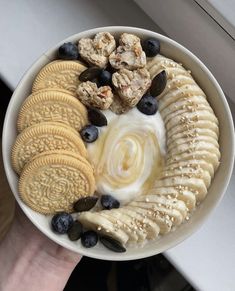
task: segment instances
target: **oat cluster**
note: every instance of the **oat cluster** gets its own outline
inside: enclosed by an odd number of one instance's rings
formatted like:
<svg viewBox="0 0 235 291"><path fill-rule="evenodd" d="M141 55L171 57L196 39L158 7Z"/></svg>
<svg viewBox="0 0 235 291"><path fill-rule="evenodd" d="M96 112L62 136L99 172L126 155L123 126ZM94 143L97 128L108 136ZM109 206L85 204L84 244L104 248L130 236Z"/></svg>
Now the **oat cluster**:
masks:
<svg viewBox="0 0 235 291"><path fill-rule="evenodd" d="M109 109L118 114L128 111L131 108L135 107L141 98L146 92L151 84L150 74L146 68L146 55L142 48L140 38L132 34L124 33L119 37L118 47L113 37L108 33L104 32L102 33L98 33L93 39L87 38L79 40L78 46L81 57L85 60L92 66L97 66L101 68L106 68L109 63L116 71L112 76L112 83L114 88L107 86L102 86L97 88L95 83L88 81L83 82L79 84L76 92L79 100L89 106L94 106L99 109L104 110Z"/></svg>

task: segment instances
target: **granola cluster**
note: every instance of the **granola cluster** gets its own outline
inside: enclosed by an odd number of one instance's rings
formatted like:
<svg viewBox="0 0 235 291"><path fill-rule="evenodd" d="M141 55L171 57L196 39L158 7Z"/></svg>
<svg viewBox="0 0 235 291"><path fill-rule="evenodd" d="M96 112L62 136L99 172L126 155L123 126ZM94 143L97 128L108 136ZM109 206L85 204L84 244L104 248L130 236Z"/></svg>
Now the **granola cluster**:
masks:
<svg viewBox="0 0 235 291"><path fill-rule="evenodd" d="M106 32L102 32L95 35L94 39L86 38L81 38L78 43L78 50L82 58L86 61L91 65L93 65L97 66L101 68L105 68L108 63L109 59L108 59L110 54L114 51L116 47L116 43L114 38L110 33Z"/></svg>
<svg viewBox="0 0 235 291"><path fill-rule="evenodd" d="M134 107L139 101L149 87L151 83L150 76L149 72L144 68L131 71L123 68L113 74L112 79L113 84L117 90L118 94L123 102L129 106L130 107Z"/></svg>
<svg viewBox="0 0 235 291"><path fill-rule="evenodd" d="M98 88L96 83L89 81L85 82L83 82L79 85L77 90L77 94L79 97L79 99L84 105L93 107L105 110L109 108L113 101L113 94L111 88L108 86L103 86Z"/></svg>
<svg viewBox="0 0 235 291"><path fill-rule="evenodd" d="M140 40L137 36L131 34L125 33L123 33L120 38L119 42L120 44L115 51L113 51L109 57L109 60L112 67L116 69L124 69L132 70L140 68L143 68L146 64L146 56L142 48Z"/></svg>
<svg viewBox="0 0 235 291"><path fill-rule="evenodd" d="M79 84L76 92L79 100L84 104L88 106L92 106L102 110L105 110L109 108L114 112L118 114L124 113L136 105L151 85L151 80L150 75L146 68L146 55L142 48L140 38L132 34L124 33L120 36L119 44L116 48L116 42L113 36L107 32L102 32L95 35L94 39L88 38L83 38L78 41L78 50L82 58L93 67L93 73L94 71L94 66L101 69L97 71L97 76L92 73L91 75L91 68L88 68L83 74L87 75L86 81ZM99 77L102 71L107 70L107 67L111 67L113 74L106 72L106 80L107 78L107 74L110 74L110 82L104 86L100 85Z"/></svg>

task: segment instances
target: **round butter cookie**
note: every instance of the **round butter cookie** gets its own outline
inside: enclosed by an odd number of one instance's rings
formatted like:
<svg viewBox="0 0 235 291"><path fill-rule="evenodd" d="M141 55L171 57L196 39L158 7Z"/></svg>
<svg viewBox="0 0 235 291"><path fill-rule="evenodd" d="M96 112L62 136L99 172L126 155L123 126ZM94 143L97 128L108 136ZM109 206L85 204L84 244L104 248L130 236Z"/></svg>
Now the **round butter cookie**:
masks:
<svg viewBox="0 0 235 291"><path fill-rule="evenodd" d="M47 88L64 89L70 91L76 97L76 92L78 85L80 82L78 77L87 67L82 64L81 62L77 61L72 61L68 60L64 61L60 60L55 61L51 62L41 69L41 70L36 77L33 84L32 88L32 92L35 92L39 90Z"/></svg>
<svg viewBox="0 0 235 291"><path fill-rule="evenodd" d="M38 94L40 91L40 93L49 92L58 92L70 95L74 97L74 94L70 91L65 89L59 88L43 88L45 89L36 90L38 91L31 93L34 94Z"/></svg>
<svg viewBox="0 0 235 291"><path fill-rule="evenodd" d="M60 122L70 126L78 131L88 123L87 110L83 104L78 100L72 96L58 91L45 91L32 94L25 100L21 108L18 116L17 125L18 131L20 132L24 129L30 126L38 123L51 121L56 122Z"/></svg>
<svg viewBox="0 0 235 291"><path fill-rule="evenodd" d="M73 212L73 204L80 198L93 195L95 188L95 181L92 168L85 162L80 160L83 158L78 154L74 153L71 155L66 151L60 151L60 153L51 151L45 155L37 156L25 166L20 177L19 184L19 194L22 200L33 210L43 214L53 214L60 211Z"/></svg>
<svg viewBox="0 0 235 291"><path fill-rule="evenodd" d="M51 151L46 151L38 154L32 157L31 161L35 160L36 158L49 156L52 154L50 153L60 155L60 154L64 155L77 159L82 163L86 165L92 169L93 172L93 168L89 161L84 157L80 155L79 156L77 152L74 152L66 150L49 150Z"/></svg>
<svg viewBox="0 0 235 291"><path fill-rule="evenodd" d="M87 152L84 144L82 140L78 134L70 127L66 125L61 123L51 122L43 122L29 127L22 131L18 136L12 149L12 164L14 169L16 173L20 174L24 166L31 160L33 156L45 151L58 149L67 150L71 151L76 152L85 157L87 156Z"/></svg>

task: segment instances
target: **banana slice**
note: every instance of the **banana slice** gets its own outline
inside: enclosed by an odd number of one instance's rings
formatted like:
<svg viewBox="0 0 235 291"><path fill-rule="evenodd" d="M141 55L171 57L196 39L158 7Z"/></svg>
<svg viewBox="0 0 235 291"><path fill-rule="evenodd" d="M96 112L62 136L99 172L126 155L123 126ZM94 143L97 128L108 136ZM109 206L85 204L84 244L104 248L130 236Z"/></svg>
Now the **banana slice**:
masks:
<svg viewBox="0 0 235 291"><path fill-rule="evenodd" d="M151 220L159 226L160 230L160 234L164 234L168 233L171 229L172 225L172 221L167 217L164 218L162 217L153 210L151 209L147 209L136 206L126 205L128 206L124 206L124 209L129 209L136 212L137 213L141 214L143 217L143 218L147 218Z"/></svg>
<svg viewBox="0 0 235 291"><path fill-rule="evenodd" d="M178 75L176 80L176 78L168 80L167 83L166 87L162 93L158 96L157 97L158 101L159 101L164 98L167 94L171 92L171 93L175 91L173 90L180 90L183 92L187 87L187 90L189 86L193 86L195 85L195 81L190 77L192 76L183 75ZM167 68L166 71L168 71Z"/></svg>
<svg viewBox="0 0 235 291"><path fill-rule="evenodd" d="M206 110L199 110L196 112L185 112L181 114L175 116L167 122L165 122L165 126L166 130L169 130L174 127L181 124L186 125L184 124L189 124L193 122L196 122L200 120L204 120L213 122L218 125L218 121L214 114L213 114Z"/></svg>
<svg viewBox="0 0 235 291"><path fill-rule="evenodd" d="M134 214L130 213L132 211L127 211L126 209L120 208L118 209L107 210L102 211L102 213L105 212L105 214L106 214L113 217L117 220L119 220L126 224L126 227L124 227L124 231L127 227L127 225L132 232L132 233L135 237L136 242L140 242L141 243L145 240L148 235L147 231L146 230L144 226L143 228L143 219L140 214L139 216L138 214L134 215L135 213ZM155 230L154 234L156 235L157 233Z"/></svg>
<svg viewBox="0 0 235 291"><path fill-rule="evenodd" d="M161 179L156 181L154 187L174 187L182 185L195 192L197 196L196 197L197 201L200 201L204 199L207 193L207 189L205 184L203 180L198 178L194 178L194 177L191 178L187 177L175 176L173 177Z"/></svg>
<svg viewBox="0 0 235 291"><path fill-rule="evenodd" d="M203 104L198 104L198 106L196 106L193 104L189 105L184 105L184 108L179 109L176 111L174 111L165 116L164 121L165 125L166 124L171 120L178 116L183 116L181 115L191 113L196 112L194 113L201 111L206 111L213 115L214 117L214 115L213 111L208 108L211 108L207 105Z"/></svg>
<svg viewBox="0 0 235 291"><path fill-rule="evenodd" d="M183 217L179 211L175 209L172 209L161 206L157 206L159 205L155 203L136 201L132 201L130 204L130 206L139 207L148 210L153 210L154 212L154 218L159 216L160 217L166 218L171 220L173 226L181 224L183 221Z"/></svg>
<svg viewBox="0 0 235 291"><path fill-rule="evenodd" d="M213 130L206 128L193 128L195 129L190 129L173 135L167 139L167 146L176 140L178 140L182 138L189 138L187 137L193 138L205 136L208 136L218 141L218 136Z"/></svg>
<svg viewBox="0 0 235 291"><path fill-rule="evenodd" d="M219 165L218 157L214 154L208 151L204 150L202 151L193 152L187 153L187 152L180 154L179 154L176 156L168 156L167 159L167 165L170 165L176 162L186 161L188 160L192 160L192 159L196 161L200 160L205 161L213 165L214 170L215 172Z"/></svg>
<svg viewBox="0 0 235 291"><path fill-rule="evenodd" d="M160 99L161 102L159 102L159 108L160 112L170 105L173 104L180 99L184 97L185 98L195 95L205 96L203 97L206 99L205 95L201 89L195 84L193 84L189 85L187 84L180 87L176 88L171 91L170 91L162 97L161 96L161 100L159 96L158 95L157 99Z"/></svg>
<svg viewBox="0 0 235 291"><path fill-rule="evenodd" d="M158 74L164 70L166 71L167 75L167 85L171 83L169 82L172 81L176 75L179 76L184 76L188 77L189 75L187 71L181 67L168 67L163 64L159 63L159 64L156 65L156 64L152 66L149 70L151 79L152 79Z"/></svg>
<svg viewBox="0 0 235 291"><path fill-rule="evenodd" d="M153 195L146 194L148 195L140 195L140 196L136 198L135 203L136 201L138 202L155 203L155 206L153 207L162 207L170 210L175 209L181 213L183 220L187 216L188 212L188 209L184 202L179 200L175 198L171 198L164 196L157 195L151 194Z"/></svg>
<svg viewBox="0 0 235 291"><path fill-rule="evenodd" d="M154 188L149 191L149 195L164 195L169 199L176 198L179 200L183 201L188 209L191 211L195 208L196 202L195 193L194 193L191 191L184 189L184 187L182 186L179 186L175 187L158 187Z"/></svg>
<svg viewBox="0 0 235 291"><path fill-rule="evenodd" d="M146 237L146 233L142 233L138 235L136 234L138 233L134 232L134 227L131 227L132 225L130 220L128 216L126 215L122 215L122 219L119 217L114 216L113 212L108 210L106 212L105 210L98 213L100 215L111 221L115 226L118 229L120 229L128 235L129 239L128 238L128 243L138 242L139 237L141 236L141 241L144 241Z"/></svg>
<svg viewBox="0 0 235 291"><path fill-rule="evenodd" d="M166 168L164 170L161 174L161 176L162 178L167 177L173 177L177 176L186 177L192 178L190 177L202 179L204 182L207 188L210 186L211 180L211 176L209 172L201 169L196 169L193 167L182 167L180 168L171 170Z"/></svg>
<svg viewBox="0 0 235 291"><path fill-rule="evenodd" d="M137 232L137 231L142 229L146 231L147 235L147 239L152 239L156 238L159 234L160 233L160 229L157 223L154 222L147 217L140 214L133 210L126 207L121 208L117 209L119 210L113 209L112 212L116 212L121 214L122 215L124 214L129 216L130 217L132 221L131 224L134 224L133 221L136 222L136 225L134 225L135 229L133 230ZM137 225L137 230L136 228Z"/></svg>
<svg viewBox="0 0 235 291"><path fill-rule="evenodd" d="M205 98L206 97L202 96L198 95L200 96L183 97L181 98L176 102L168 106L163 110L161 111L161 115L164 121L167 122L167 118L178 114L185 111L189 112L193 112L195 110L205 109L211 112L214 112Z"/></svg>
<svg viewBox="0 0 235 291"><path fill-rule="evenodd" d="M150 73L151 77L152 78L164 69L177 69L181 70L183 74L188 74L188 72L183 68L181 64L175 62L170 59L159 54L153 58L148 58L146 67Z"/></svg>
<svg viewBox="0 0 235 291"><path fill-rule="evenodd" d="M187 137L175 139L174 137L170 139L170 142L168 139L168 143L167 145L168 151L169 151L174 148L180 145L187 144L202 142L206 142L211 144L218 149L219 149L219 145L217 140L214 138L210 136L203 136L199 135L201 136L191 137Z"/></svg>
<svg viewBox="0 0 235 291"><path fill-rule="evenodd" d="M105 235L109 235L113 237L115 239L119 241L123 244L126 244L129 238L129 236L122 230L117 228L110 220L105 217L101 216L99 212L92 212L86 211L88 212L82 212L78 217L78 219L86 228L91 229L95 231L99 231L101 234Z"/></svg>
<svg viewBox="0 0 235 291"><path fill-rule="evenodd" d="M170 170L179 169L187 167L194 168L195 170L198 169L202 169L205 171L209 172L210 176L213 177L214 175L214 169L212 165L212 164L205 162L207 161L201 160L195 160L191 159L193 160L189 160L177 162L170 165L167 165L165 168L165 170Z"/></svg>
<svg viewBox="0 0 235 291"><path fill-rule="evenodd" d="M219 160L221 155L219 149L212 144L207 142L201 141L199 141L197 142L185 144L181 144L167 151L169 156L173 156L184 153L185 152L199 152L204 150L209 151L217 156L218 160Z"/></svg>
<svg viewBox="0 0 235 291"><path fill-rule="evenodd" d="M217 136L219 135L219 130L218 125L213 122L206 120L197 120L199 121L195 121L189 124L182 124L178 125L167 131L167 138L171 138L170 137L179 133L188 133L186 132L193 129L197 129L198 130L199 128L206 129L204 128L214 131Z"/></svg>

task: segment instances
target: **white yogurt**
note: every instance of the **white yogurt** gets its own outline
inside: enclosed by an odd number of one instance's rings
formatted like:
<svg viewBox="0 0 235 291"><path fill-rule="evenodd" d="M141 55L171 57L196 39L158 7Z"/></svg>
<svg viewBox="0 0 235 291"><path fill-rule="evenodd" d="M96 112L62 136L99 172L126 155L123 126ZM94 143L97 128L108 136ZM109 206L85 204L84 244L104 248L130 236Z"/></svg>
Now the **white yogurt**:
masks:
<svg viewBox="0 0 235 291"><path fill-rule="evenodd" d="M93 164L95 173L97 192L101 194L110 194L123 204L127 203L139 195L147 192L153 184L162 168L166 151L165 136L165 128L161 116L158 112L154 115L148 116L141 113L135 107L126 114L117 115L108 110L104 112L108 121L108 125L99 129L99 138L93 143L88 145L88 154L90 162Z"/></svg>

